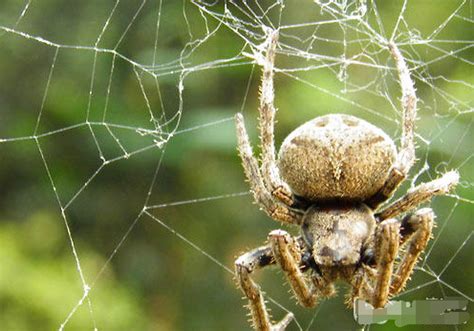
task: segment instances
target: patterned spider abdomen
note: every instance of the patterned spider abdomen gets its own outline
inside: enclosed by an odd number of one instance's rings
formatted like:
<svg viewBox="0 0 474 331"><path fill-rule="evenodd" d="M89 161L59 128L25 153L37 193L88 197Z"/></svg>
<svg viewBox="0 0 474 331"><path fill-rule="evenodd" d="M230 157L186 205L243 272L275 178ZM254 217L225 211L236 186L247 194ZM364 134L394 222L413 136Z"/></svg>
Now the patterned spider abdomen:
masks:
<svg viewBox="0 0 474 331"><path fill-rule="evenodd" d="M319 117L307 122L296 129L284 140L280 149L278 164L281 176L288 184L294 193L311 201L341 199L348 200L363 201L374 195L383 185L397 154L395 145L389 136L379 128L361 119L352 116L340 114L333 114Z"/></svg>

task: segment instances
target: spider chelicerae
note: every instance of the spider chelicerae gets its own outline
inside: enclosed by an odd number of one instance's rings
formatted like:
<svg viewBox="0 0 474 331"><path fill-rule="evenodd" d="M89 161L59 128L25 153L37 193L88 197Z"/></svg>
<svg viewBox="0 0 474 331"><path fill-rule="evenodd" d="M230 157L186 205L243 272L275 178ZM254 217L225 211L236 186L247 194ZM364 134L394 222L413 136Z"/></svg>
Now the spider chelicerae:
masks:
<svg viewBox="0 0 474 331"><path fill-rule="evenodd" d="M259 112L261 152L260 162L254 157L241 113L236 116L238 147L244 170L256 202L274 220L300 227L301 235L294 237L282 230L275 230L269 233L267 244L241 255L235 262L238 284L248 300L254 328L258 330L284 330L294 317L290 312L279 323L273 324L260 288L250 276L255 270L277 264L283 271L298 302L305 307L313 307L318 303L318 299L334 295L334 281L340 279L350 284L351 288L347 296L349 306L358 298L368 301L376 308L383 307L391 297L403 289L430 238L434 222L434 212L429 208L422 208L399 219L395 217L408 212L435 195L448 193L458 182L459 176L456 171L447 172L439 178L415 187L395 202L381 208L404 180L415 161L414 133L417 96L405 61L395 42L388 42L387 47L396 64L402 92L402 134L398 151L392 139L379 128L359 118L341 114L332 114L315 118L297 128L285 138L276 159L274 141L274 119L275 115L273 82L274 62L278 37L277 30L269 30L263 55L255 54L255 59L263 68ZM398 248L403 245L407 246L402 253Z"/></svg>

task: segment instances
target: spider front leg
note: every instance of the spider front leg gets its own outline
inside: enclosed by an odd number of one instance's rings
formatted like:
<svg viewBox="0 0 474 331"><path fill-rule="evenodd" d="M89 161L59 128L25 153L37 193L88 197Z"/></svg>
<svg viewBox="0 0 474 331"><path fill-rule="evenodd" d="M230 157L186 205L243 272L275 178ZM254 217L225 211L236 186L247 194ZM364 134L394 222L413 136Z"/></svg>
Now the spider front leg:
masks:
<svg viewBox="0 0 474 331"><path fill-rule="evenodd" d="M302 213L292 209L280 202L274 200L272 194L270 193L265 185L257 160L254 156L245 127L242 114L238 113L236 116L236 127L239 153L242 160L244 171L249 182L256 201L271 218L287 223L295 224L299 224L302 217Z"/></svg>
<svg viewBox="0 0 474 331"><path fill-rule="evenodd" d="M402 120L402 133L400 147L397 157L390 171L388 178L383 186L367 203L371 208L375 209L386 200L391 197L400 184L404 181L415 160L414 129L415 129L416 111L417 99L413 81L410 76L410 72L402 55L395 43L391 42L388 44L390 52L396 63L400 83L402 91L402 107L403 111Z"/></svg>
<svg viewBox="0 0 474 331"><path fill-rule="evenodd" d="M240 256L235 262L236 276L240 287L249 301L249 306L254 328L259 331L271 331L284 330L293 318L293 314L289 313L278 323L274 325L271 324L271 318L267 310L262 292L257 284L251 279L250 274L259 269L275 263L272 251L271 245L266 245L253 250Z"/></svg>
<svg viewBox="0 0 474 331"><path fill-rule="evenodd" d="M384 307L388 300L389 296L389 292L393 270L393 266L398 253L400 233L400 223L395 219L389 219L380 223L376 231L375 244L375 248L376 266L377 270L375 286L372 297L372 304L374 308Z"/></svg>
<svg viewBox="0 0 474 331"><path fill-rule="evenodd" d="M284 330L289 323L293 319L293 314L289 313L276 325L272 325L269 316L262 293L256 283L250 278L250 274L257 269L276 263L282 268L298 301L302 306L309 307L314 307L317 303L318 294L328 292L324 287L317 288L308 282L301 269L302 252L297 239L291 236L286 232L282 230L274 230L268 236L269 244L244 254L237 259L235 263L236 267L236 274L241 288L248 299L253 322L256 330ZM332 288L332 284L325 284L328 288Z"/></svg>
<svg viewBox="0 0 474 331"><path fill-rule="evenodd" d="M426 247L431 235L434 222L434 212L429 208L424 208L413 214L407 216L400 222L395 219L389 219L380 223L377 230L375 240L376 267L377 273L369 277L375 277L375 290L370 289L369 295L372 299L372 305L376 308L383 307L387 302L389 297L397 294L403 289L411 275L421 253ZM407 244L405 252L395 274L393 274L393 268L394 262L399 250L399 245ZM366 281L367 277L365 270L357 285L357 291L352 298L360 296L360 289Z"/></svg>
<svg viewBox="0 0 474 331"><path fill-rule="evenodd" d="M348 294L346 299L346 303L348 307L352 308L355 300L360 298L370 302L372 302L373 292L374 294L373 288L367 279L373 279L375 275L375 269L367 265L362 265L355 271L351 281L351 285L352 289Z"/></svg>
<svg viewBox="0 0 474 331"><path fill-rule="evenodd" d="M278 30L269 30L266 42L266 52L265 57L259 57L258 53L255 58L263 68L262 78L260 90L259 119L259 123L261 146L261 162L262 160L261 170L264 183L268 190L275 198L289 206L294 205L295 200L289 187L280 177L278 168L276 164L274 138L274 125L276 109L274 106L274 86L273 82L275 54L278 37Z"/></svg>
<svg viewBox="0 0 474 331"><path fill-rule="evenodd" d="M306 278L300 268L302 256L302 254L297 241L286 232L282 230L275 230L269 233L269 241L271 245L274 257L284 272L295 295L297 300L302 306L310 308L316 305L318 296L316 290L307 282Z"/></svg>
<svg viewBox="0 0 474 331"><path fill-rule="evenodd" d="M390 294L393 295L398 294L405 286L407 281L411 275L422 251L424 251L431 236L432 230L434 223L434 212L429 208L424 208L411 215L406 216L402 221L401 228L401 243L407 243L406 253L404 254L396 272L390 288Z"/></svg>

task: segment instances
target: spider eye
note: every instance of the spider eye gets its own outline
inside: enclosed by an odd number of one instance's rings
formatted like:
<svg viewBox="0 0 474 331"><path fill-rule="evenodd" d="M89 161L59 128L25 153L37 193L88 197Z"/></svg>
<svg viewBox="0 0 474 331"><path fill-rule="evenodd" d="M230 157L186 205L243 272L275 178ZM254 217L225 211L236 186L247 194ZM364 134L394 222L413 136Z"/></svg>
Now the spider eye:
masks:
<svg viewBox="0 0 474 331"><path fill-rule="evenodd" d="M315 126L320 127L324 127L328 124L329 120L328 116L323 118L319 118L314 122Z"/></svg>
<svg viewBox="0 0 474 331"><path fill-rule="evenodd" d="M347 118L343 118L343 123L350 127L354 127L359 125L359 121L355 120L357 119Z"/></svg>

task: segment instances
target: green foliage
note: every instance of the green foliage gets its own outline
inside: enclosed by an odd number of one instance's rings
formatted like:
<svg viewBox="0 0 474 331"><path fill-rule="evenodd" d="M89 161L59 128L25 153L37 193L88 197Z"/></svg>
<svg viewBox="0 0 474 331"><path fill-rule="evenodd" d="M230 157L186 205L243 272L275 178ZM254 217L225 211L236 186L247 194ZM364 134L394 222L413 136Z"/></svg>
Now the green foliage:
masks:
<svg viewBox="0 0 474 331"><path fill-rule="evenodd" d="M37 211L28 219L16 223L4 222L0 225L0 262L0 305L2 309L0 316L0 324L4 330L32 330L39 326L43 329L56 329L83 296L83 289L79 286L77 269L71 256L67 238L61 219L48 212ZM109 267L99 280L100 284L90 297L94 310L93 315L98 325L106 325L109 330L144 329L151 322L144 317L139 308L143 302L127 285L120 282ZM97 274L106 261L79 239L74 242L80 250L82 269L86 271L85 277ZM91 329L92 327L88 304L84 304L67 325L73 330Z"/></svg>

